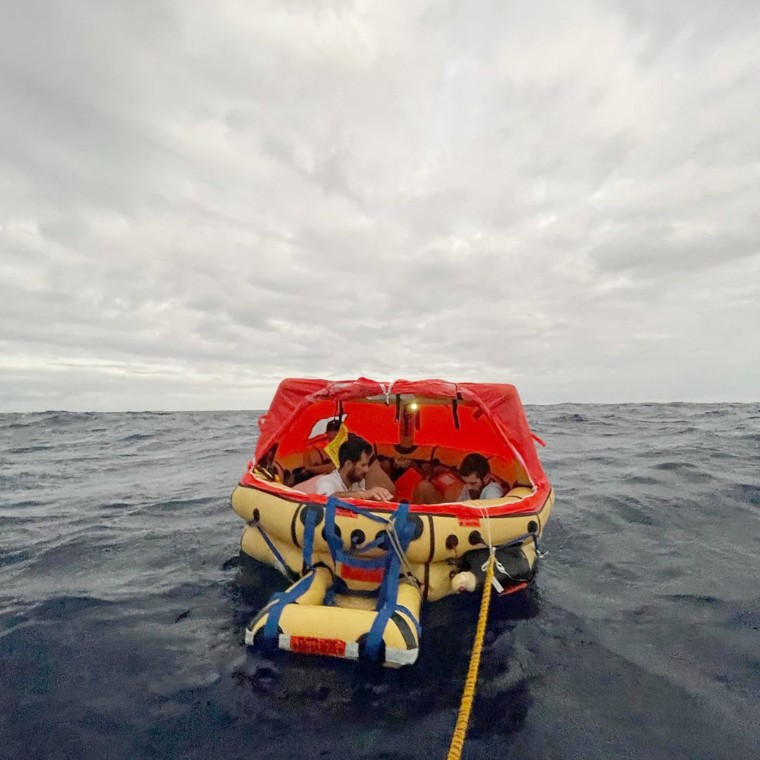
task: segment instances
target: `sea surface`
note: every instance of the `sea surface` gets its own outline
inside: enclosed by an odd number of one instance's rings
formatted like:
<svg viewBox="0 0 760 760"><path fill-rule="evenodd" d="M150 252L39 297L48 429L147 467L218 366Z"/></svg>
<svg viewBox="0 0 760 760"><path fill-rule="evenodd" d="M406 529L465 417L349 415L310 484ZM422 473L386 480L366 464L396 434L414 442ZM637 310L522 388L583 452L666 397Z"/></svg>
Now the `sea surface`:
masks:
<svg viewBox="0 0 760 760"><path fill-rule="evenodd" d="M421 656L416 666L396 671L336 660L248 650L243 643L244 626L273 593L287 584L275 571L239 557L242 523L229 507L229 496L255 445L257 412L87 414L57 412L0 415L0 758L268 758L445 759L456 718L477 617L478 596L449 598L424 608ZM558 497L542 546L548 552L532 585L524 593L493 601L465 758L685 758L760 758L760 405L670 405L563 405L527 408L533 429L548 445L539 451Z"/></svg>

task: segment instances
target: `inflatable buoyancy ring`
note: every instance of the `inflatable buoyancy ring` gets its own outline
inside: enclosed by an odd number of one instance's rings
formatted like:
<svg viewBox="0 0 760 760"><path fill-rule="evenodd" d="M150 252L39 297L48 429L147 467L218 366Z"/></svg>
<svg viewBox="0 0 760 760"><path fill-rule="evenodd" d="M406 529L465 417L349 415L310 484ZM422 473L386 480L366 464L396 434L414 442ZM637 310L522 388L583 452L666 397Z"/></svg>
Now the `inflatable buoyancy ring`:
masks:
<svg viewBox="0 0 760 760"><path fill-rule="evenodd" d="M281 594L277 595L263 608L246 629L245 638L247 645L259 643L298 653L324 655L349 659L365 659L378 660L391 667L413 664L418 657L420 632L419 620L422 596L418 587L413 582L399 581L394 599L386 599L382 609L363 609L338 605L324 606L325 598L333 580L333 573L326 566L318 566L311 570ZM376 646L371 650L370 640L373 635L378 638Z"/></svg>
<svg viewBox="0 0 760 760"><path fill-rule="evenodd" d="M468 502L468 507L457 514L440 513L446 506L431 505L430 510L438 510L437 514L411 514L415 530L406 553L411 564L427 564L457 560L465 551L485 545L489 531L494 545L511 543L521 536L536 533L539 539L552 508L554 497L552 489L537 502L533 489L519 486L514 488L498 500L477 500ZM307 494L290 489L281 495L240 485L232 493L232 505L235 512L247 522L258 522L269 537L290 545L299 553L303 552L306 518L310 512L314 512L318 528L313 537L313 553L329 554L328 540L325 534L324 504L312 502ZM353 541L360 537L362 541L379 538L385 528L366 514L373 509L365 506L366 512L360 513L339 509L334 521L345 551L354 550ZM498 504L507 505L530 500L530 509L487 516L483 513ZM376 513L388 517L394 513L378 509ZM376 557L380 550L370 550Z"/></svg>

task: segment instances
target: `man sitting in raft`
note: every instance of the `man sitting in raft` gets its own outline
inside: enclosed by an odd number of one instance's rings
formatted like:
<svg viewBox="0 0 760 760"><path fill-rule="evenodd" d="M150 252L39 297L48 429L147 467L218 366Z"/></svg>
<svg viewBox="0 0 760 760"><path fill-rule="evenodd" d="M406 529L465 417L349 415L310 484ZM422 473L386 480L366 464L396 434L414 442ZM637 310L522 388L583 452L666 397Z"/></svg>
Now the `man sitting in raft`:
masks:
<svg viewBox="0 0 760 760"><path fill-rule="evenodd" d="M373 450L372 446L364 439L356 435L351 435L341 446L338 453L339 461L339 468L318 478L316 482L315 493L327 496L334 495L340 498L353 498L365 500L389 501L393 498L390 491L384 487L378 486L367 488L365 482L365 477L369 468L369 460Z"/></svg>
<svg viewBox="0 0 760 760"><path fill-rule="evenodd" d="M310 476L326 474L331 472L334 468L333 464L325 450L316 446L307 450L304 455L304 465L303 470ZM337 419L329 420L326 426L326 435L328 444L334 440L340 430L341 422Z"/></svg>
<svg viewBox="0 0 760 760"><path fill-rule="evenodd" d="M499 498L503 496L503 490L500 484L492 478L488 461L483 455L476 453L470 453L463 459L459 469L459 474L464 486L456 501Z"/></svg>

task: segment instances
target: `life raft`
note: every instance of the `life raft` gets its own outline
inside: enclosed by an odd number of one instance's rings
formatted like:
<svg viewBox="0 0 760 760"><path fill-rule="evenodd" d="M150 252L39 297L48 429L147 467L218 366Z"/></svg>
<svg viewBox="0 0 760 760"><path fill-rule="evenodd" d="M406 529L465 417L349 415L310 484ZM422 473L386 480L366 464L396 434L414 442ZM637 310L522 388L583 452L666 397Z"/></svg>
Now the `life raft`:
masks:
<svg viewBox="0 0 760 760"><path fill-rule="evenodd" d="M348 382L295 379L282 381L268 413L259 418L260 433L253 459L232 495L233 510L246 521L240 547L245 554L278 569L293 582L287 590L274 596L246 628L246 643L306 653L376 660L390 666L412 664L419 650L421 605L481 584L488 550L496 547L497 584L505 594L524 588L534 575L540 555L539 543L554 502L554 493L540 463L524 410L514 386L466 383L455 384L437 380L380 383L363 378ZM282 482L284 473L296 471L307 448L324 443L325 422L336 418L373 444L377 457L402 455L413 467L432 462L456 479L456 466L469 451L486 455L493 479L505 494L495 499L421 504L328 498Z"/></svg>

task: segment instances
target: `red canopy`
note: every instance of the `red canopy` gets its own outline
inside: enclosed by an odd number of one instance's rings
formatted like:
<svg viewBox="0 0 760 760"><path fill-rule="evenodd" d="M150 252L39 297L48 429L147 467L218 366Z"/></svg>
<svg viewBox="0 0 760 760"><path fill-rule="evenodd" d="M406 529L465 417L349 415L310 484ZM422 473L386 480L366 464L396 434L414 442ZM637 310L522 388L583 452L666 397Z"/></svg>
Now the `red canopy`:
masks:
<svg viewBox="0 0 760 760"><path fill-rule="evenodd" d="M259 419L260 434L255 453L256 460L260 460L273 444L278 443L278 453L283 456L308 448L316 423L343 411L350 429L371 439L373 443L394 443L398 442L397 397L407 404L412 400L419 400L420 425L415 434L415 444L445 446L518 460L522 463L535 486L549 485L537 455L529 425L516 388L508 384L454 383L433 379L417 381L398 380L388 384L364 378L346 381L330 381L318 379L286 379L281 382L268 412Z"/></svg>

